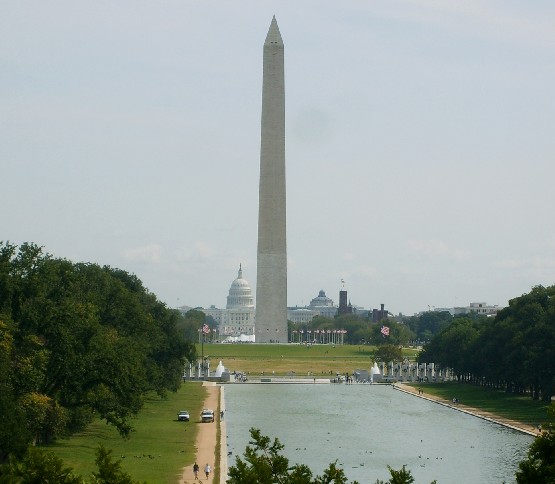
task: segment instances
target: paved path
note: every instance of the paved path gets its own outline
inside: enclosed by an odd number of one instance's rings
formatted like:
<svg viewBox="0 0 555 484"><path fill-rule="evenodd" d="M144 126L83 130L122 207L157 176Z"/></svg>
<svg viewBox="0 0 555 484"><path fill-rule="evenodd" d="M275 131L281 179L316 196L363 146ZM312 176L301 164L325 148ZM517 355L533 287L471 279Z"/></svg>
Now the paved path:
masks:
<svg viewBox="0 0 555 484"><path fill-rule="evenodd" d="M199 417L194 421L198 428L198 432L195 446L196 454L196 461L200 467L199 480L195 481L193 472L192 465L185 467L183 471L182 477L179 482L189 484L201 482L212 484L215 465L221 465L215 462L215 453L217 442L217 429L220 422L219 415L216 415L216 419L214 423L202 423L198 421ZM213 409L217 414L220 391L220 387L213 383L204 381L203 386L207 387L208 394L204 403L204 408L208 408ZM211 466L212 470L208 479L205 478L204 468L207 463ZM220 473L225 470L227 473L227 469L220 469ZM226 447L222 446L223 450Z"/></svg>
<svg viewBox="0 0 555 484"><path fill-rule="evenodd" d="M451 401L429 394L418 394L418 389L410 385L406 385L401 383L395 383L394 388L403 392L413 394L413 395L454 409L458 411L472 415L522 432L530 435L537 436L539 432L528 424L527 424L498 416L489 412L459 403L456 404Z"/></svg>

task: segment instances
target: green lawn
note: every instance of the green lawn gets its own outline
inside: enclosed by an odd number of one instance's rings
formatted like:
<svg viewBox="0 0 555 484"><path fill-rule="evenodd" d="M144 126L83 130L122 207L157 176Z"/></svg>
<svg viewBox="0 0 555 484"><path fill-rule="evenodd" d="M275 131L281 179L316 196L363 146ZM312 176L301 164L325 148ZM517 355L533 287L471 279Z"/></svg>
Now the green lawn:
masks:
<svg viewBox="0 0 555 484"><path fill-rule="evenodd" d="M309 371L316 376L350 372L358 368L367 369L371 367L375 347L360 345L315 345L307 346L295 344L282 345L262 344L204 344L204 348L197 344L198 355L209 356L211 363L211 368L215 369L220 360L231 371L241 371L259 375L263 370L265 374L285 375L294 372L298 375L306 375ZM404 356L410 359L414 359L419 351L412 348L407 348L402 351Z"/></svg>
<svg viewBox="0 0 555 484"><path fill-rule="evenodd" d="M422 388L424 392L450 400L457 397L460 403L487 411L502 417L519 421L534 427L540 423L555 422L555 418L548 418L547 411L548 404L533 400L528 396L519 396L501 391L463 383L448 382L440 383L411 384L416 388Z"/></svg>
<svg viewBox="0 0 555 484"><path fill-rule="evenodd" d="M99 421L94 422L86 431L72 437L68 440L62 440L48 448L64 460L76 473L88 478L92 472L97 470L94 462L96 449L101 442L107 449L113 449L113 456L122 461L122 466L134 479L151 483L177 483L183 467L192 463L195 457L194 447L197 424L207 390L199 383L185 383L176 394L170 393L166 401L156 397L150 398L132 424L135 430L127 440L121 438L114 428ZM177 422L177 413L181 410L188 410L191 416L191 422Z"/></svg>

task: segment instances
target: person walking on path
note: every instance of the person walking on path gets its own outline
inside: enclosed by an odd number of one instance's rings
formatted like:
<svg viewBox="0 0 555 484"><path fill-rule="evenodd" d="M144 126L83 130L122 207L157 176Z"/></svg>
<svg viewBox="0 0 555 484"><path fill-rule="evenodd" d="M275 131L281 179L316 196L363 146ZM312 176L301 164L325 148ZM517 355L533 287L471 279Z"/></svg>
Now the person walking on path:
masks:
<svg viewBox="0 0 555 484"><path fill-rule="evenodd" d="M207 463L204 469L205 474L207 479L208 479L211 471L211 468L209 464Z"/></svg>
<svg viewBox="0 0 555 484"><path fill-rule="evenodd" d="M195 478L196 481L198 478L199 467L196 461L193 466L193 471Z"/></svg>

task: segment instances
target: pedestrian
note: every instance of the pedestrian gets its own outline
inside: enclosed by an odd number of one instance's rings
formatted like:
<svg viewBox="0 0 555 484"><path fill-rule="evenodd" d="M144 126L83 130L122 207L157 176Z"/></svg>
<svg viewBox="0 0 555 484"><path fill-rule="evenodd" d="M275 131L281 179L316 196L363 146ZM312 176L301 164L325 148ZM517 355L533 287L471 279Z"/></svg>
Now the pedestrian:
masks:
<svg viewBox="0 0 555 484"><path fill-rule="evenodd" d="M224 412L225 411L221 410L220 415L220 419L223 420L224 418Z"/></svg>
<svg viewBox="0 0 555 484"><path fill-rule="evenodd" d="M196 461L193 466L193 471L195 478L196 481L198 478L199 467Z"/></svg>
<svg viewBox="0 0 555 484"><path fill-rule="evenodd" d="M211 471L211 468L209 464L207 463L204 469L205 474L207 479L208 479Z"/></svg>

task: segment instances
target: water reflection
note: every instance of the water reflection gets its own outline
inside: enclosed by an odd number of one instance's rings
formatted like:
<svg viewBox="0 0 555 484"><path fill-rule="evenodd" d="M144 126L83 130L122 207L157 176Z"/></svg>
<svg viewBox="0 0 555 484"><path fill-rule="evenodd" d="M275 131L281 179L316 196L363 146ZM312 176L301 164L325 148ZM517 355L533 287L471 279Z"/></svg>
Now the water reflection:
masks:
<svg viewBox="0 0 555 484"><path fill-rule="evenodd" d="M417 483L425 483L437 479L438 483L491 483L514 482L514 475L518 462L523 459L531 442L532 437L394 390L390 386L376 385L266 385L232 384L225 387L228 452L232 452L229 465L233 465L235 456L242 455L249 440L249 427L259 428L264 435L278 438L285 446L284 452L291 464L305 463L316 473L321 473L326 466L337 459L349 479L365 483L388 478L387 464L397 469L404 465L410 469Z"/></svg>

